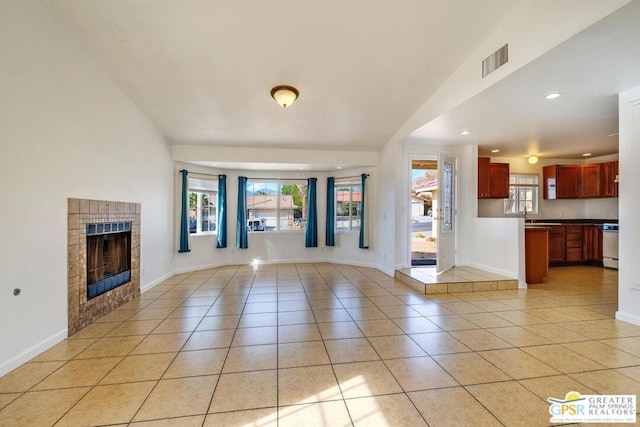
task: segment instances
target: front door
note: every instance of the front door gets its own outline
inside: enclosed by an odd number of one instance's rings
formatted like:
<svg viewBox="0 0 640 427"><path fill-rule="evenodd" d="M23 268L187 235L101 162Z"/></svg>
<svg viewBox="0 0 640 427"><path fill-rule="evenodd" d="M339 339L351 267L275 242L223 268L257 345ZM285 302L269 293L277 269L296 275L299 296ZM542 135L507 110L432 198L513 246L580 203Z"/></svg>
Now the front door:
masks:
<svg viewBox="0 0 640 427"><path fill-rule="evenodd" d="M438 183L436 215L434 217L434 226L437 231L437 254L436 271L439 273L452 268L455 264L455 196L456 159L440 152L438 155Z"/></svg>

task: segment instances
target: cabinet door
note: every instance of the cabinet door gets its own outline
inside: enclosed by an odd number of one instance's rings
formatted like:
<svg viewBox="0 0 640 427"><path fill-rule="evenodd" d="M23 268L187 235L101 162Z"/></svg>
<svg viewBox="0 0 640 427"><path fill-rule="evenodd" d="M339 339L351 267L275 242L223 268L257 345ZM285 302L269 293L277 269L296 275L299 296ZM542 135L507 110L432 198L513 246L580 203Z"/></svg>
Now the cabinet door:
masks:
<svg viewBox="0 0 640 427"><path fill-rule="evenodd" d="M603 260L603 231L602 227L594 227L594 237L593 254L593 258L595 261L602 262Z"/></svg>
<svg viewBox="0 0 640 427"><path fill-rule="evenodd" d="M486 198L490 197L489 190L489 184L490 176L489 172L490 164L490 158L484 157L478 157L478 198Z"/></svg>
<svg viewBox="0 0 640 427"><path fill-rule="evenodd" d="M555 226L551 227L549 237L549 263L560 263L564 262L565 258L565 250L564 231L562 226Z"/></svg>
<svg viewBox="0 0 640 427"><path fill-rule="evenodd" d="M509 198L509 163L490 163L489 168L489 184L490 188L489 192L491 198Z"/></svg>
<svg viewBox="0 0 640 427"><path fill-rule="evenodd" d="M595 232L595 228L592 226L583 226L583 261L590 261L594 260L594 256Z"/></svg>
<svg viewBox="0 0 640 427"><path fill-rule="evenodd" d="M615 179L618 174L618 160L613 162L605 162L603 165L603 197L618 197L618 187Z"/></svg>
<svg viewBox="0 0 640 427"><path fill-rule="evenodd" d="M580 172L580 165L556 165L556 188L557 198L579 198L580 196L579 186Z"/></svg>
<svg viewBox="0 0 640 427"><path fill-rule="evenodd" d="M603 165L601 164L591 164L581 165L580 170L580 198L595 198L602 197L603 175Z"/></svg>

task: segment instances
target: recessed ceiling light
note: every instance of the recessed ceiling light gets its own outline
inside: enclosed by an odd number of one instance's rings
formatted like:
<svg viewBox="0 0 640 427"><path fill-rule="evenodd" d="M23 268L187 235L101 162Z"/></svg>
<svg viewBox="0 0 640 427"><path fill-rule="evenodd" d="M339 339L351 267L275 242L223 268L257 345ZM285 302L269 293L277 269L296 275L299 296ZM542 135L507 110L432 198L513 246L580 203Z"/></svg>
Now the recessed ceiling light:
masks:
<svg viewBox="0 0 640 427"><path fill-rule="evenodd" d="M497 153L501 151L498 149L494 149L490 151L492 152L490 153Z"/></svg>
<svg viewBox="0 0 640 427"><path fill-rule="evenodd" d="M555 99L559 97L560 95L560 93L551 93L547 95L544 97L547 99Z"/></svg>
<svg viewBox="0 0 640 427"><path fill-rule="evenodd" d="M582 156L587 157L591 156L593 154L591 153L583 153Z"/></svg>
<svg viewBox="0 0 640 427"><path fill-rule="evenodd" d="M469 135L470 133L470 131L466 130L463 131L462 130L460 134L463 135Z"/></svg>

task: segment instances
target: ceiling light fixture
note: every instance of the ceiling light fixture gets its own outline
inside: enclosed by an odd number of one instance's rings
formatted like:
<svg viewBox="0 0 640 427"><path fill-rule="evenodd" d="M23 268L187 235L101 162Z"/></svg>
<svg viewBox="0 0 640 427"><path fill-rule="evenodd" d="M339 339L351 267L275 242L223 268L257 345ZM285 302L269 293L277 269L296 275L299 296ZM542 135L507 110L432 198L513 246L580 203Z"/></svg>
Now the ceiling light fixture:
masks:
<svg viewBox="0 0 640 427"><path fill-rule="evenodd" d="M490 151L492 152L490 153L497 153L501 151L498 149L494 149Z"/></svg>
<svg viewBox="0 0 640 427"><path fill-rule="evenodd" d="M469 135L470 133L470 131L466 130L463 131L462 130L460 134L463 135Z"/></svg>
<svg viewBox="0 0 640 427"><path fill-rule="evenodd" d="M545 98L550 100L551 99L555 99L559 97L560 95L560 93L551 93L547 95L546 94Z"/></svg>
<svg viewBox="0 0 640 427"><path fill-rule="evenodd" d="M592 156L592 153L583 153L582 155L583 157L587 157Z"/></svg>
<svg viewBox="0 0 640 427"><path fill-rule="evenodd" d="M528 163L533 165L537 163L539 159L537 156L533 155L532 155L528 157Z"/></svg>
<svg viewBox="0 0 640 427"><path fill-rule="evenodd" d="M619 134L617 131L616 133L612 133L608 135L609 137L618 136Z"/></svg>
<svg viewBox="0 0 640 427"><path fill-rule="evenodd" d="M298 98L299 94L298 90L291 86L283 85L279 85L271 89L271 95L278 104L284 108L289 106Z"/></svg>

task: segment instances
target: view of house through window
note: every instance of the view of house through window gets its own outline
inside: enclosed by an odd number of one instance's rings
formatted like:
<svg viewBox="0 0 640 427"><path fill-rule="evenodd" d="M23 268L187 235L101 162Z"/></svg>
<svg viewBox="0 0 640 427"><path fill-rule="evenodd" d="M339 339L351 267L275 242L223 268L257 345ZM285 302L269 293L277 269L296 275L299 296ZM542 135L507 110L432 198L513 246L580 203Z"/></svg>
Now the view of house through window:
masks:
<svg viewBox="0 0 640 427"><path fill-rule="evenodd" d="M360 222L362 198L362 188L360 183L355 183L344 182L335 184L336 218L336 231L360 230Z"/></svg>
<svg viewBox="0 0 640 427"><path fill-rule="evenodd" d="M504 200L504 214L522 214L527 213L538 214L538 174L510 174L509 198Z"/></svg>
<svg viewBox="0 0 640 427"><path fill-rule="evenodd" d="M262 181L254 180L248 180L246 201L248 222L247 226L249 232L270 231L301 231L305 229L306 221L306 210L307 184L306 180L295 181L289 180Z"/></svg>
<svg viewBox="0 0 640 427"><path fill-rule="evenodd" d="M202 179L188 177L189 206L189 234L195 234L212 233L216 231L217 213L217 201L218 181L214 179Z"/></svg>

